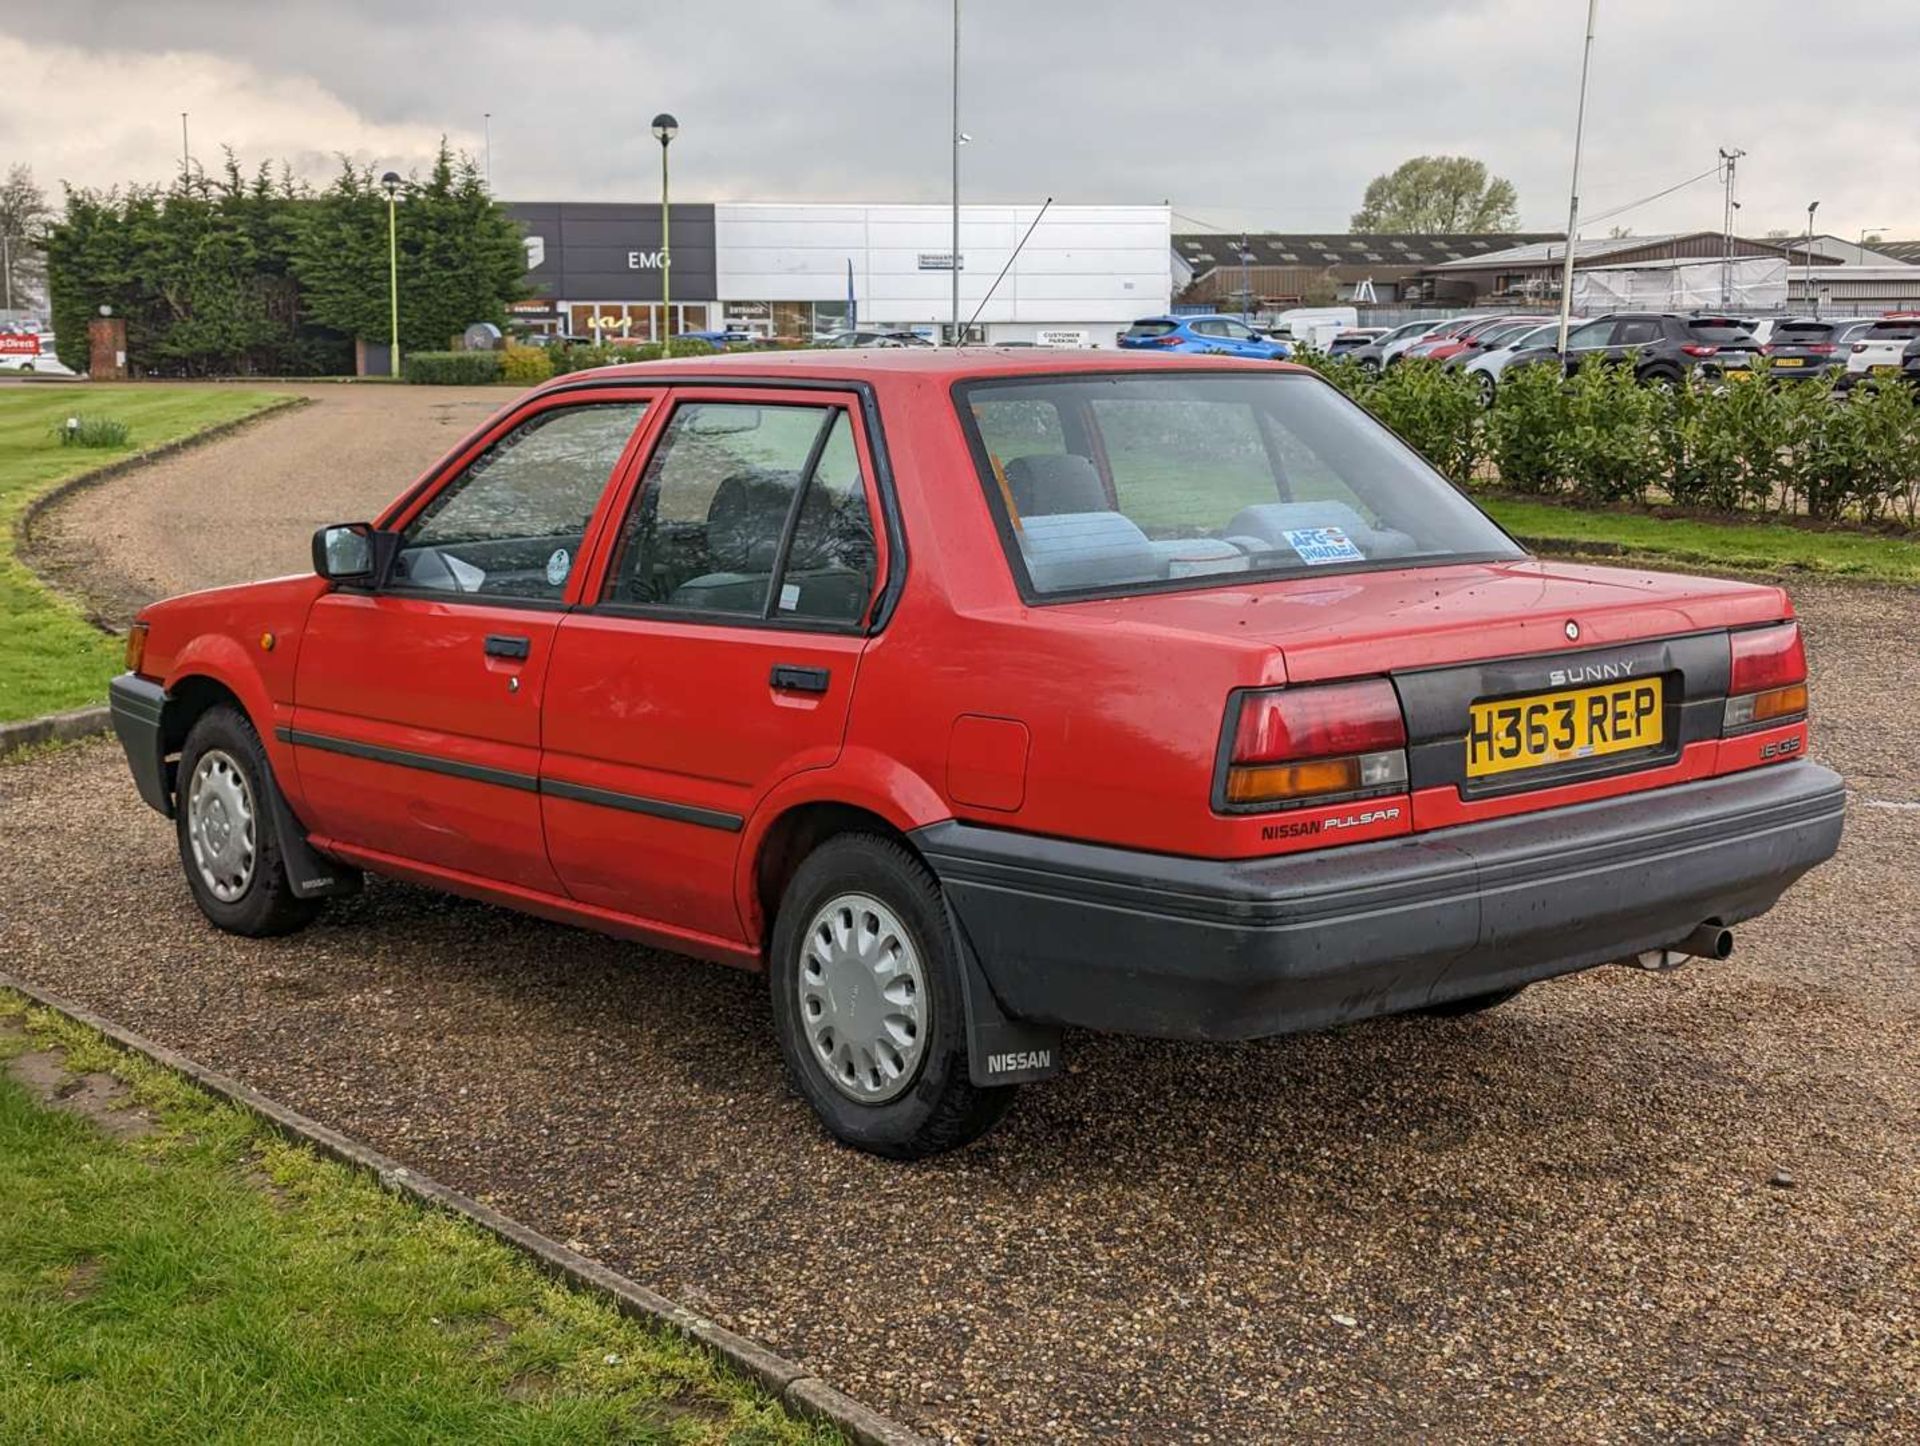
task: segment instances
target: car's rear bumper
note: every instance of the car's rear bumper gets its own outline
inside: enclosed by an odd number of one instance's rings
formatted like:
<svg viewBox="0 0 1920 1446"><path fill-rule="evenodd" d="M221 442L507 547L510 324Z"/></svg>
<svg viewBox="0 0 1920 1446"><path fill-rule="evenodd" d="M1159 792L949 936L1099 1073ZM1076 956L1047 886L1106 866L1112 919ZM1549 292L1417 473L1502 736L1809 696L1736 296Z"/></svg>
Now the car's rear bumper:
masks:
<svg viewBox="0 0 1920 1446"><path fill-rule="evenodd" d="M130 672L114 677L109 683L109 712L113 728L124 749L134 781L143 800L169 818L173 813L173 797L163 737L162 715L168 697L162 685Z"/></svg>
<svg viewBox="0 0 1920 1446"><path fill-rule="evenodd" d="M1845 799L1839 777L1811 762L1796 762L1643 793L1366 844L1260 860L1209 861L1141 853L946 822L916 835L1008 1016L1127 1034L1214 1040L1251 1038L1315 1028L1482 994L1672 946L1705 921L1734 924L1766 911L1790 883L1837 850Z"/></svg>

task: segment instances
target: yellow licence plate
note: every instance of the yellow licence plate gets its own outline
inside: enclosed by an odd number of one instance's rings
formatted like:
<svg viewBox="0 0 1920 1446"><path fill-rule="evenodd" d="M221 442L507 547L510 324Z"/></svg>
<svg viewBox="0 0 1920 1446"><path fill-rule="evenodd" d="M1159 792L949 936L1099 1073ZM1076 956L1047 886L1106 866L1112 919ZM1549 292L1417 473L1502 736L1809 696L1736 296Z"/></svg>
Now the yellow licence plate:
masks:
<svg viewBox="0 0 1920 1446"><path fill-rule="evenodd" d="M1655 678L1471 704L1467 743L1467 776L1472 778L1655 747L1663 742L1663 679Z"/></svg>
<svg viewBox="0 0 1920 1446"><path fill-rule="evenodd" d="M1899 364L1874 364L1870 369L1874 374L1883 375L1896 373L1902 369Z"/></svg>
<svg viewBox="0 0 1920 1446"><path fill-rule="evenodd" d="M1799 368L1806 365L1806 359L1796 357L1774 358L1773 365L1777 368Z"/></svg>

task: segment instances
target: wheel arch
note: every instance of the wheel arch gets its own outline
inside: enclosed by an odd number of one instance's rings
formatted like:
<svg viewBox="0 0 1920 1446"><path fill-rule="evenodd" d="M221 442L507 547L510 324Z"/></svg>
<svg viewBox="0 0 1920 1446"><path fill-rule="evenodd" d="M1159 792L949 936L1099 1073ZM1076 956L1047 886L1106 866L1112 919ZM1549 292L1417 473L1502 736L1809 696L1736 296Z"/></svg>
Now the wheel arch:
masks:
<svg viewBox="0 0 1920 1446"><path fill-rule="evenodd" d="M764 951L781 894L802 860L828 839L846 832L870 832L894 839L919 857L910 835L917 828L952 817L951 810L931 784L893 760L862 750L847 750L833 768L797 773L770 792L747 822L736 868L736 900L749 942Z"/></svg>

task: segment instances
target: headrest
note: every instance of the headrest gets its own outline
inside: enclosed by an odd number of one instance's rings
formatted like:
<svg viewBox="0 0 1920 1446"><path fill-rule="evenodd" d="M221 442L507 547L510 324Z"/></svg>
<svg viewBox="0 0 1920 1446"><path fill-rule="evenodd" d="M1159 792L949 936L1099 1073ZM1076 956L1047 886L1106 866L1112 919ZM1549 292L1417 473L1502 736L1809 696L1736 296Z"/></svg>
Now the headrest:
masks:
<svg viewBox="0 0 1920 1446"><path fill-rule="evenodd" d="M1083 455L1067 453L1030 455L1013 458L1003 468L1014 504L1021 517L1067 514L1111 510L1111 504L1092 461Z"/></svg>

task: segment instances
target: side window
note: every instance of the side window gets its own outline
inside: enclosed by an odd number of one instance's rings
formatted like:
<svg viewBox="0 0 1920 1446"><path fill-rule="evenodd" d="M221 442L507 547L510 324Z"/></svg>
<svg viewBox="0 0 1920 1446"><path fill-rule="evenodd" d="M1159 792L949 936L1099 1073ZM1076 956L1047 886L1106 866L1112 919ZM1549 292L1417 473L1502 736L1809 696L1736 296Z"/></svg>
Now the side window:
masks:
<svg viewBox="0 0 1920 1446"><path fill-rule="evenodd" d="M837 409L830 432L804 496L782 571L773 613L778 616L850 623L863 619L875 584L876 552L866 490L848 412Z"/></svg>
<svg viewBox="0 0 1920 1446"><path fill-rule="evenodd" d="M1658 340L1660 329L1656 321L1648 319L1621 321L1615 333L1612 344L1618 346L1638 346L1650 344Z"/></svg>
<svg viewBox="0 0 1920 1446"><path fill-rule="evenodd" d="M1567 345L1569 350L1580 348L1593 348L1606 346L1616 324L1611 321L1604 320L1588 323L1569 332Z"/></svg>
<svg viewBox="0 0 1920 1446"><path fill-rule="evenodd" d="M873 535L848 413L836 407L694 402L677 407L654 452L620 542L605 595L608 601L749 617L790 616L851 623L864 614L876 569Z"/></svg>
<svg viewBox="0 0 1920 1446"><path fill-rule="evenodd" d="M1204 320L1193 323L1190 329L1196 334L1208 336L1218 336L1225 335L1225 330L1221 322L1210 320Z"/></svg>
<svg viewBox="0 0 1920 1446"><path fill-rule="evenodd" d="M400 588L500 598L556 601L561 598L588 525L619 458L645 410L645 401L620 401L552 409L538 413L502 437L446 486L405 529L389 583Z"/></svg>

